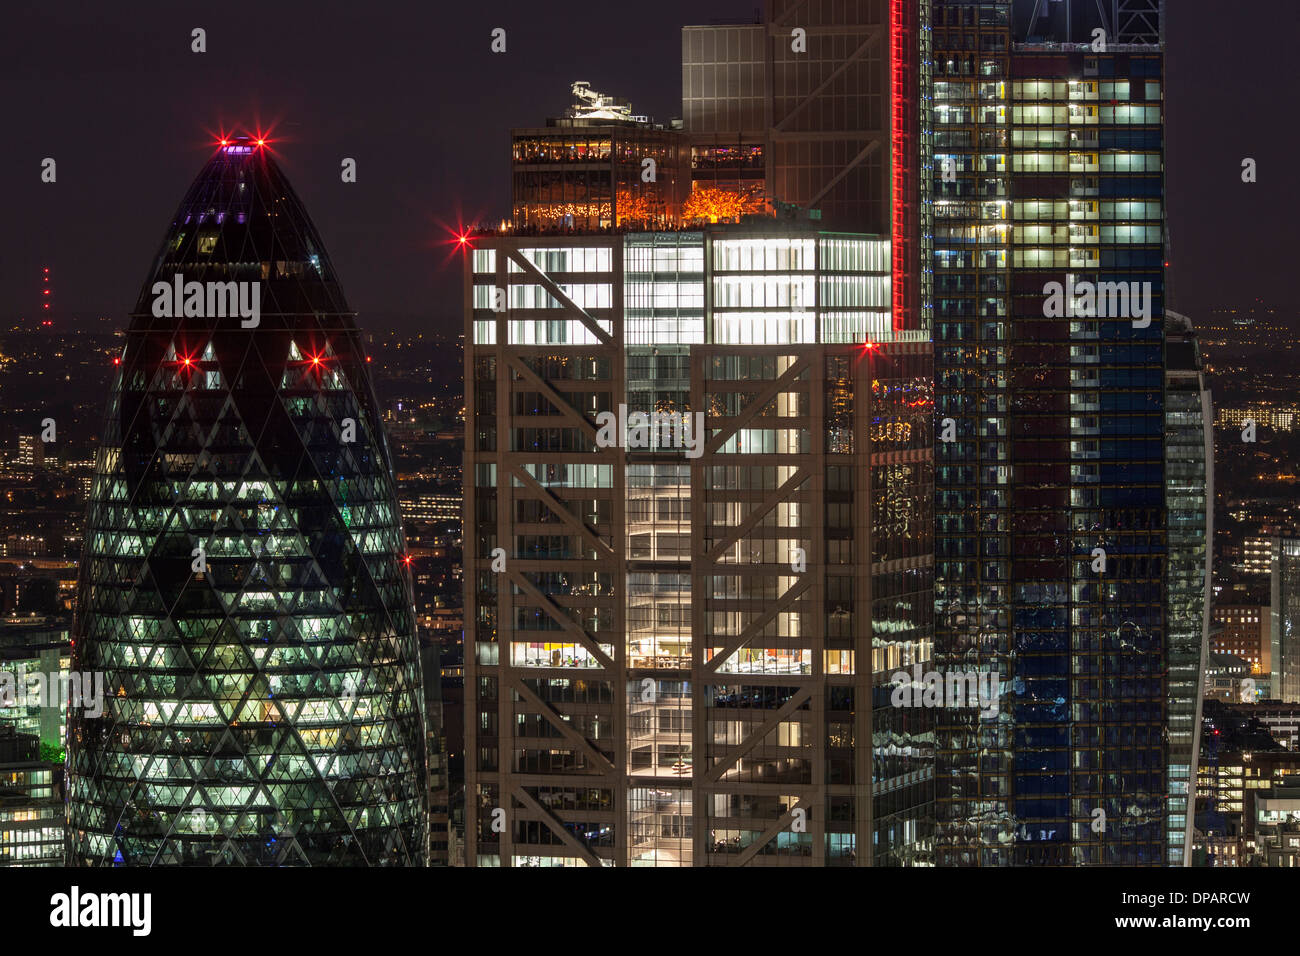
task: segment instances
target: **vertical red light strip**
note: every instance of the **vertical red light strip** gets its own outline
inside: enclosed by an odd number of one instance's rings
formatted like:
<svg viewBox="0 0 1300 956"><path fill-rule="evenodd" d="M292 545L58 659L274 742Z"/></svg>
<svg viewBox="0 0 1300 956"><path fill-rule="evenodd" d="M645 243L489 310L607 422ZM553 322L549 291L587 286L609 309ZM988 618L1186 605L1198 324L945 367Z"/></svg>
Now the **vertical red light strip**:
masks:
<svg viewBox="0 0 1300 956"><path fill-rule="evenodd" d="M917 318L918 279L916 258L918 244L919 212L915 194L917 182L917 129L916 74L917 42L914 15L915 0L890 0L891 148L891 176L892 326L895 331L920 328Z"/></svg>

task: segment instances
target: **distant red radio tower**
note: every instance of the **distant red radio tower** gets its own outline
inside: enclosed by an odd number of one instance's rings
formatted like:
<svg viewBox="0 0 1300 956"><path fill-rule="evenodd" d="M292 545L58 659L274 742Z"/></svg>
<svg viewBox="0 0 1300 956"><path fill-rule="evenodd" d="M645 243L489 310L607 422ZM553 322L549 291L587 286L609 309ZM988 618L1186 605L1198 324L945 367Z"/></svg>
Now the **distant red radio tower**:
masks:
<svg viewBox="0 0 1300 956"><path fill-rule="evenodd" d="M40 322L40 327L52 327L51 308L51 294L49 268L45 267L43 271L42 306Z"/></svg>

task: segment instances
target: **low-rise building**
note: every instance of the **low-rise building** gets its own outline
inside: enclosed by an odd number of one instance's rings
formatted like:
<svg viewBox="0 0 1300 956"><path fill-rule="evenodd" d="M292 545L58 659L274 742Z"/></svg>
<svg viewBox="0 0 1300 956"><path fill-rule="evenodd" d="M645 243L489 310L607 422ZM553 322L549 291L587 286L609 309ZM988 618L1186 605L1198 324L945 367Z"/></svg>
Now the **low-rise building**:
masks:
<svg viewBox="0 0 1300 956"><path fill-rule="evenodd" d="M62 866L64 862L64 844L65 824L63 800L63 763L41 759L40 741L37 735L21 733L11 726L0 724L0 866Z"/></svg>

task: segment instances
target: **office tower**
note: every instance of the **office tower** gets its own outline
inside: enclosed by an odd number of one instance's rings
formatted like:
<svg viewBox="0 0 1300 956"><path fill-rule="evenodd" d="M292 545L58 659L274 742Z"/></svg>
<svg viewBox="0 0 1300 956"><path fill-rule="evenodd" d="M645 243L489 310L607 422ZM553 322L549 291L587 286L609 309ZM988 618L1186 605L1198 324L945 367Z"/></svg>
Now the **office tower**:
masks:
<svg viewBox="0 0 1300 956"><path fill-rule="evenodd" d="M1300 603L1300 538L1288 535L1280 535L1272 539L1270 648L1271 668L1271 688L1274 699L1289 703L1300 703Z"/></svg>
<svg viewBox="0 0 1300 956"><path fill-rule="evenodd" d="M63 745L69 685L60 675L68 676L68 628L45 624L8 624L0 628L0 866L61 866L64 862L65 831Z"/></svg>
<svg viewBox="0 0 1300 956"><path fill-rule="evenodd" d="M774 5L761 25L685 28L683 36L684 125L692 147L692 192L671 225L701 224L694 230L537 236L531 218L469 241L466 271L467 860L473 865L925 865L932 862L933 710L909 698L929 670L932 640L932 382L928 233L928 2ZM705 190L742 194L727 204Z"/></svg>
<svg viewBox="0 0 1300 956"><path fill-rule="evenodd" d="M62 866L64 862L65 823L62 785L64 769L61 762L42 758L40 740L36 735L23 733L8 724L0 724L0 866Z"/></svg>
<svg viewBox="0 0 1300 956"><path fill-rule="evenodd" d="M1165 469L1168 546L1166 589L1168 685L1168 754L1167 859L1169 866L1188 866L1195 807L1194 790L1201 725L1202 675L1209 651L1214 486L1213 479L1213 404L1193 326L1186 316L1166 310Z"/></svg>
<svg viewBox="0 0 1300 956"><path fill-rule="evenodd" d="M111 389L91 496L74 647L74 670L105 673L111 701L100 719L76 712L69 724L69 862L79 865L424 865L428 852L423 695L410 585L391 463L361 339L326 250L297 196L262 140L226 139L201 171L177 210L136 304Z"/></svg>
<svg viewBox="0 0 1300 956"><path fill-rule="evenodd" d="M1248 662L1259 681L1262 700L1271 697L1271 693L1264 692L1271 676L1271 610L1269 604L1227 604L1215 602L1211 608L1211 621L1212 629L1210 650L1214 653L1234 655Z"/></svg>
<svg viewBox="0 0 1300 956"><path fill-rule="evenodd" d="M929 855L932 716L923 708L889 707L894 673L930 661L932 375L926 331L892 327L889 241L770 221L695 231L556 237L480 236L467 260L467 640L467 859L476 865L851 865L923 863ZM502 288L507 308L492 311Z"/></svg>
<svg viewBox="0 0 1300 956"><path fill-rule="evenodd" d="M628 101L592 91L588 82L572 83L573 104L563 117L549 119L545 127L512 130L513 221L521 228L592 230L630 225L639 228L661 228L679 218L688 185L684 168L685 146L681 133L652 123L649 117L633 115Z"/></svg>
<svg viewBox="0 0 1300 956"><path fill-rule="evenodd" d="M764 208L774 194L767 180L767 154L769 46L766 26L761 22L687 26L682 29L682 120L690 143L691 191L706 194L712 189L738 192Z"/></svg>
<svg viewBox="0 0 1300 956"><path fill-rule="evenodd" d="M0 724L12 725L19 732L34 735L50 751L62 754L65 742L69 684L65 678L60 685L60 675L69 675L71 648L67 623L30 622L21 619L0 624L0 675L0 699L5 699L0 714Z"/></svg>
<svg viewBox="0 0 1300 956"><path fill-rule="evenodd" d="M935 342L937 419L936 656L945 669L997 670L1004 693L996 722L940 710L937 779L939 865L1161 865L1166 859L1165 519L1163 317L1162 50L1133 5L936 1L933 8L935 141ZM1093 46L1098 26L1110 38L1103 52Z"/></svg>
<svg viewBox="0 0 1300 956"><path fill-rule="evenodd" d="M1243 558L1240 569L1244 574L1266 576L1272 573L1274 565L1276 540L1284 529L1267 525L1260 530L1264 533L1244 537L1242 550Z"/></svg>
<svg viewBox="0 0 1300 956"><path fill-rule="evenodd" d="M893 235L897 256L912 252L899 236L917 241L930 230L920 227L929 173L929 0L850 0L844 3L768 0L763 22L690 26L683 30L683 123L691 140L693 188L753 189L760 180L767 200L819 211L825 227Z"/></svg>

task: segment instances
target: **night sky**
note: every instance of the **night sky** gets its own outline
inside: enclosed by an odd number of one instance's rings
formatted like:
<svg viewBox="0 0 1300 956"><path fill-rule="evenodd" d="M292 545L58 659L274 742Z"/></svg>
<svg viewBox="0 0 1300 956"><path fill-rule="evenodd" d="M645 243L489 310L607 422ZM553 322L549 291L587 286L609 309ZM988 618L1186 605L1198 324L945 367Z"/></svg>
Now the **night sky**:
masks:
<svg viewBox="0 0 1300 956"><path fill-rule="evenodd" d="M217 5L136 1L97 3L6 3L0 34L0 76L7 141L0 155L0 323L36 313L43 266L54 276L54 313L62 327L99 314L126 319L176 206L222 132L264 131L320 231L363 328L461 328L460 268L447 240L458 223L509 214L509 128L541 124L567 107L571 80L588 80L596 90L630 98L634 109L664 122L680 114L680 27L713 19L752 21L757 0L609 0L605 2L326 2L226 0ZM1211 305L1247 306L1255 299L1293 312L1297 304L1294 224L1300 121L1296 120L1298 6L1279 0L1240 5L1216 0L1168 0L1168 207L1173 246L1174 306L1194 317ZM1259 163L1259 183L1241 183L1241 160L1249 155ZM41 159L56 158L58 183L40 183ZM193 27L207 29L207 53L189 52ZM342 158L357 159L357 184L340 182ZM507 53L490 53L491 30L507 29Z"/></svg>

